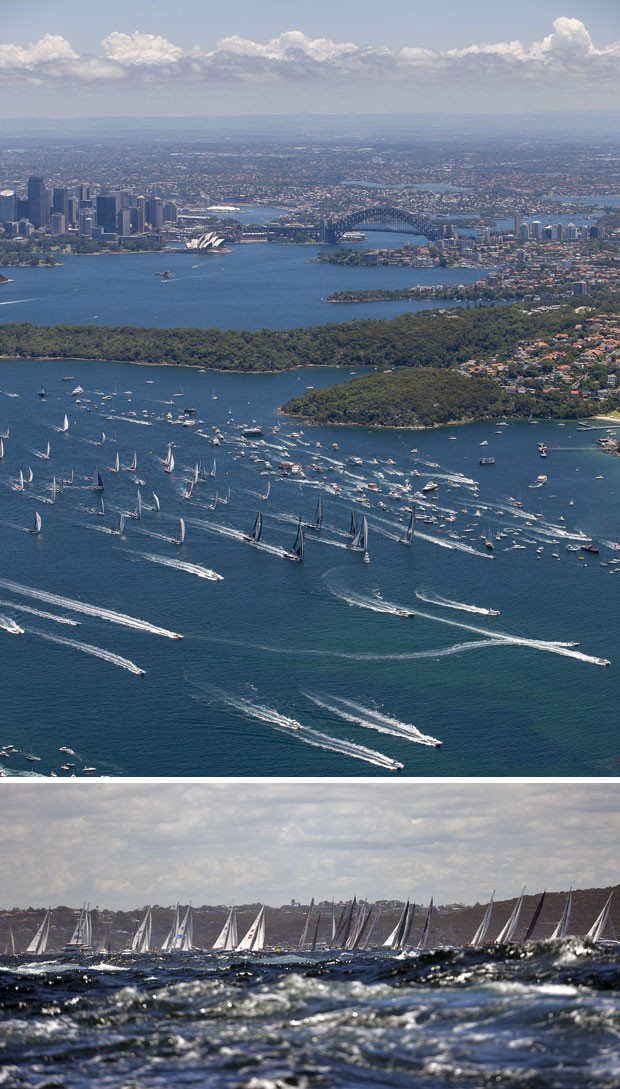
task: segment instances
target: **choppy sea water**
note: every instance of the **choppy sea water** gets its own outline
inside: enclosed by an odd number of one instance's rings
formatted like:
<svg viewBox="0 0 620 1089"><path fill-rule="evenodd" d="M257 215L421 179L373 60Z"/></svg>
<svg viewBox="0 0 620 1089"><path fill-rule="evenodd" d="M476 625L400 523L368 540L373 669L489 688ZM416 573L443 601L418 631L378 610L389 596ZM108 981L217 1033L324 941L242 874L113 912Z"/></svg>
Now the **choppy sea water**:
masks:
<svg viewBox="0 0 620 1089"><path fill-rule="evenodd" d="M278 406L305 387L342 381L349 375L329 368L274 375L223 375L187 369L73 362L4 362L0 366L0 524L3 558L0 585L3 705L0 765L8 774L189 775L392 775L401 763L404 775L617 775L620 765L618 737L620 611L614 605L620 583L620 461L596 448L597 431L580 431L576 423L488 423L422 432L308 427L278 415ZM299 519L311 527L321 498L325 512L321 531L307 527L304 563L290 562ZM349 546L351 514L369 521L368 562ZM412 547L401 545L413 506L418 517ZM260 509L264 530L258 546L247 541ZM247 425L259 427L263 435L243 438ZM173 472L164 471L169 448L176 460ZM579 551L592 538L600 552ZM104 492L91 489L98 469ZM480 456L494 456L495 465L480 466ZM538 443L548 444L548 458L539 458ZM186 541L176 543L183 518ZM42 531L32 534L38 512Z"/></svg>
<svg viewBox="0 0 620 1089"><path fill-rule="evenodd" d="M17 1089L77 1089L94 1083L112 1089L150 1089L162 1086L218 1086L238 1089L392 1087L416 1086L425 1089L499 1085L559 1089L592 1086L607 1089L620 1085L620 1059L618 1054L620 963L616 954L572 942L483 950L439 950L414 956L349 955L337 957L266 954L245 960L210 955L43 961L3 958L0 962L0 1051L3 1068L0 1084Z"/></svg>

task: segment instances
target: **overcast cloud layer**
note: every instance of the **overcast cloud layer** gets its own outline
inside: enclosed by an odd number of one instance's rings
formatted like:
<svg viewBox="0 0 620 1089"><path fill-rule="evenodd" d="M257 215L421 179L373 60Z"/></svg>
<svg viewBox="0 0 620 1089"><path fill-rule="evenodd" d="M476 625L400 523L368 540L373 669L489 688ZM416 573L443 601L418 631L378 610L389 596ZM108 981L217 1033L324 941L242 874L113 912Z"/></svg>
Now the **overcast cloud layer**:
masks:
<svg viewBox="0 0 620 1089"><path fill-rule="evenodd" d="M0 87L12 92L10 101L31 107L38 102L41 114L49 114L50 98L70 116L91 108L110 113L112 105L124 103L126 111L195 114L282 112L364 112L442 110L493 112L528 110L617 108L617 92L620 86L620 41L596 46L582 21L564 16L556 19L548 36L533 42L475 43L461 49L435 50L404 42L400 49L308 37L299 30L289 30L266 42L255 42L236 35L222 39L214 50L183 49L162 36L143 32L111 32L102 40L100 53L79 55L65 37L48 33L30 45L0 44Z"/></svg>
<svg viewBox="0 0 620 1089"><path fill-rule="evenodd" d="M2 907L91 903L116 909L191 900L196 904L264 901L274 906L296 899L363 896L428 899L432 893L439 903L484 901L495 887L499 898L517 895L524 883L530 891L607 886L618 882L619 805L616 784L353 782L278 783L265 780L258 783L122 783L4 784L0 801L0 849L3 860Z"/></svg>

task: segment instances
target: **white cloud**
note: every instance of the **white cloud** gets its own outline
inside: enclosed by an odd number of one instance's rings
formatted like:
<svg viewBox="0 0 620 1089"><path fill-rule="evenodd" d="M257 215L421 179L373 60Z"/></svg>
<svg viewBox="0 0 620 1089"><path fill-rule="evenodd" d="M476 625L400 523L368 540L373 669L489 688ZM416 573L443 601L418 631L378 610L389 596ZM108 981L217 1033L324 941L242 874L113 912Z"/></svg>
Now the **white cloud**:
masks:
<svg viewBox="0 0 620 1089"><path fill-rule="evenodd" d="M49 34L29 46L0 44L0 116L66 116L116 112L134 116L149 114L158 116L287 113L496 113L615 109L620 85L620 42L596 45L581 20L564 16L555 20L550 34L529 44L519 41L473 43L465 48L436 50L413 41L397 49L308 36L298 29L289 30L261 43L239 35L222 38L212 50L197 45L187 50L159 35L136 31L130 34L113 31L103 39L99 53L78 55L66 39Z"/></svg>
<svg viewBox="0 0 620 1089"><path fill-rule="evenodd" d="M415 896L426 901L433 892L441 902L483 900L495 886L499 896L512 896L526 881L529 889L605 886L617 880L618 805L616 785L594 784L518 784L387 782L303 783L79 783L4 784L0 801L0 849L3 859L3 907L93 901L113 907L131 907L150 901L169 904L179 898L199 903L248 902L262 898L275 906L292 898L349 898L354 892L374 898Z"/></svg>
<svg viewBox="0 0 620 1089"><path fill-rule="evenodd" d="M124 33L114 32L107 36L102 42L104 53L107 59L117 62L122 65L161 65L174 63L180 59L184 51L160 36L136 31L131 36Z"/></svg>

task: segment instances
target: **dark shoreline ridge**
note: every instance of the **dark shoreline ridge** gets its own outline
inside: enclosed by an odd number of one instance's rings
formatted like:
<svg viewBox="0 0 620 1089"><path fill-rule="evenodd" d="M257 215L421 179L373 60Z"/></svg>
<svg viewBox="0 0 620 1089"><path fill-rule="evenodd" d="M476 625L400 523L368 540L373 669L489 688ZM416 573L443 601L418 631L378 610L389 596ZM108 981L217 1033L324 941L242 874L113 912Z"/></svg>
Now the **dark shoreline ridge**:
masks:
<svg viewBox="0 0 620 1089"><path fill-rule="evenodd" d="M577 418L597 414L601 406L595 395L574 397L569 390L528 389L527 394L510 392L492 378L468 377L455 370L469 361L507 360L521 342L571 332L583 320L584 308L567 304L530 310L520 305L474 309L431 310L386 320L371 319L286 330L237 330L56 325L52 326L10 323L0 326L0 357L15 359L62 359L188 366L241 373L274 372L312 366L372 367L397 371L393 374L370 375L327 389L312 391L287 403L282 410L313 422L406 427L430 426L502 415L517 417ZM617 408L616 397L605 408Z"/></svg>

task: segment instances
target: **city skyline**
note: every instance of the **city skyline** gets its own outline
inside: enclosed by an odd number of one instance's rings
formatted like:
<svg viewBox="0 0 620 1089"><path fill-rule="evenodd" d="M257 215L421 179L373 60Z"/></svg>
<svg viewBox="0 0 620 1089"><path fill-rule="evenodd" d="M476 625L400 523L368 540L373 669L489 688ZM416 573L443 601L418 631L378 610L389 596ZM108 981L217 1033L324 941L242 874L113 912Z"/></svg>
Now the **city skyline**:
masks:
<svg viewBox="0 0 620 1089"><path fill-rule="evenodd" d="M438 783L226 781L225 782L64 784L7 784L3 792L1 834L4 850L6 907L92 902L111 909L130 909L147 902L248 903L260 901L276 905L294 900L349 899L355 894L371 900L416 898L418 902L482 903L495 888L498 899L513 897L526 883L529 891L612 886L617 882L617 790L614 784L561 783L470 782Z"/></svg>
<svg viewBox="0 0 620 1089"><path fill-rule="evenodd" d="M213 20L183 18L198 9L187 2L175 7L175 18L160 4L106 5L105 14L87 22L80 8L66 0L50 13L46 5L30 4L24 14L3 18L0 58L1 115L7 117L154 116L235 116L271 114L413 113L444 112L495 114L522 112L603 110L613 108L620 78L620 17L605 5L573 4L568 14L547 3L523 5L500 19L485 2L474 5L466 22L455 3L441 9L441 19L417 7L407 11L395 0L381 8L381 18L358 15L347 5L337 18L323 5L309 13L305 5L280 6L271 2L258 16L247 4L237 3Z"/></svg>

